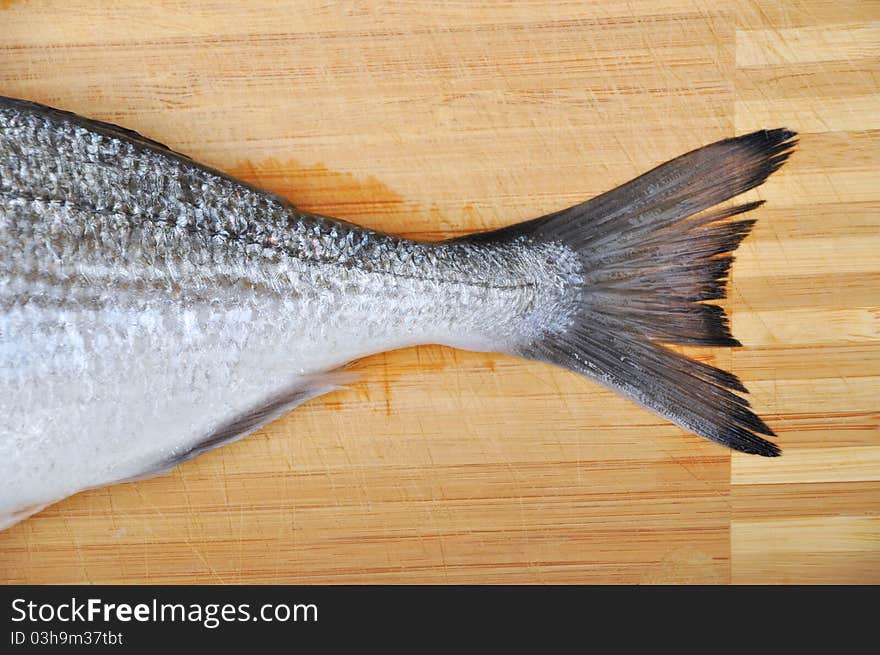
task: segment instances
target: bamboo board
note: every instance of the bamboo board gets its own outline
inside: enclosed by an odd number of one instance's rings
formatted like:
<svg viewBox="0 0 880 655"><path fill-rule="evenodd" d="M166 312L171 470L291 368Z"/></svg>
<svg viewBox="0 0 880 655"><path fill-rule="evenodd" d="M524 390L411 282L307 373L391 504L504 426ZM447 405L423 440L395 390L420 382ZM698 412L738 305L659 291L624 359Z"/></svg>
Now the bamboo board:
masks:
<svg viewBox="0 0 880 655"><path fill-rule="evenodd" d="M0 0L0 94L29 98L128 126L201 160L287 196L301 207L410 236L443 237L511 223L574 204L701 144L761 127L786 126L801 132L801 147L785 168L754 194L768 200L734 267L728 308L743 349L690 351L743 377L754 405L778 433L785 455L771 460L732 455L567 372L506 357L422 346L361 361L362 382L309 404L240 443L203 455L166 477L82 493L0 534L0 582L608 583L880 582L880 104L880 5L853 0L747 1L635 0L423 3L362 1L277 3L115 2Z"/></svg>

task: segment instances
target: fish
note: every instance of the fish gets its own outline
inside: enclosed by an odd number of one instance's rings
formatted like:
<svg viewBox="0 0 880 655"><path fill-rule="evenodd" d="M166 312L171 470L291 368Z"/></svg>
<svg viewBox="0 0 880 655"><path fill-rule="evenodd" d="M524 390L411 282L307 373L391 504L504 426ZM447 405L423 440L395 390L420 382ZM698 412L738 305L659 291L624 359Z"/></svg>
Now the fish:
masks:
<svg viewBox="0 0 880 655"><path fill-rule="evenodd" d="M237 441L303 403L350 383L348 363L376 353L427 343L509 355L562 367L618 392L690 432L743 453L779 456L772 429L751 409L738 376L680 353L673 346L738 347L722 305L735 250L756 222L740 217L763 202L726 203L763 183L793 153L797 133L781 127L720 140L677 157L600 196L532 220L441 241L410 240L301 210L289 201L194 160L132 130L26 100L0 97L0 530L82 490L160 475L207 451Z"/></svg>

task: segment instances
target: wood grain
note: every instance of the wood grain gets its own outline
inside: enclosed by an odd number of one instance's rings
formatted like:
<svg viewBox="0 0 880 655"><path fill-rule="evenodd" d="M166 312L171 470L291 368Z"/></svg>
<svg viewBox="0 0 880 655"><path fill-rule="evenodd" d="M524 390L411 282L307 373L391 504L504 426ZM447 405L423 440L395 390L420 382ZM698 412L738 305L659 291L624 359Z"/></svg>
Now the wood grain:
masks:
<svg viewBox="0 0 880 655"><path fill-rule="evenodd" d="M800 152L754 196L768 200L734 267L729 306L742 349L687 351L739 374L753 391L752 402L777 432L786 455L772 461L732 455L571 374L511 358L426 347L378 355L359 363L363 381L309 404L244 441L197 458L166 477L82 493L0 534L0 582L565 582L880 582L880 160L879 5L855 0L750 1L662 0L475 2L116 2L3 0L0 5L0 93L37 100L126 125L220 168L284 194L303 207L408 235L442 237L511 223L581 201L700 144L761 127L787 126L802 133Z"/></svg>

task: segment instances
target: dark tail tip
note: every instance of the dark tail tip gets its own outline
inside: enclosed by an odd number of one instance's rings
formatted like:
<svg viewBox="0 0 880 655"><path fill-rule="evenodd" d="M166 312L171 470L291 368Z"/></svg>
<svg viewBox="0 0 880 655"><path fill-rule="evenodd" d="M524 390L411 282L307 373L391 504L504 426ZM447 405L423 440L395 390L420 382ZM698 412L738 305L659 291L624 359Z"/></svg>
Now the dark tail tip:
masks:
<svg viewBox="0 0 880 655"><path fill-rule="evenodd" d="M742 449L742 452L768 457L777 457L781 456L782 452L781 448L775 444L766 440L761 440L761 444L755 444L754 449Z"/></svg>
<svg viewBox="0 0 880 655"><path fill-rule="evenodd" d="M727 139L728 142L735 142L743 145L748 144L753 146L758 150L765 153L769 150L780 147L784 144L783 148L790 148L798 143L796 140L785 145L785 142L795 138L798 134L794 130L790 130L785 127L778 127L771 130L759 130Z"/></svg>

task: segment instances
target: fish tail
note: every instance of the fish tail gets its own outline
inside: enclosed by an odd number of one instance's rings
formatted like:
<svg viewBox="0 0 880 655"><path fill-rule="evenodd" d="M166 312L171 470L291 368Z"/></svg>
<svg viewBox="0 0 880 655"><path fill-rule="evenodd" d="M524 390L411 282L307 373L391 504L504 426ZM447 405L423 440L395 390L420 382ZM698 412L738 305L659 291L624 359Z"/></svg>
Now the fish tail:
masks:
<svg viewBox="0 0 880 655"><path fill-rule="evenodd" d="M563 245L578 255L582 269L576 281L567 283L571 309L553 326L545 328L513 354L558 365L603 383L689 431L739 451L767 456L779 456L781 448L758 435L776 435L749 407L745 386L735 375L675 352L666 345L740 346L730 331L727 315L720 306L706 302L725 298L726 279L733 260L731 254L750 231L755 220L732 219L761 205L761 201L716 208L720 204L763 183L792 154L795 132L777 128L723 140L678 157L617 188L577 206L477 237L481 242L520 242Z"/></svg>

